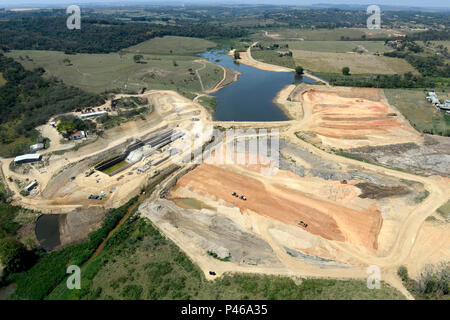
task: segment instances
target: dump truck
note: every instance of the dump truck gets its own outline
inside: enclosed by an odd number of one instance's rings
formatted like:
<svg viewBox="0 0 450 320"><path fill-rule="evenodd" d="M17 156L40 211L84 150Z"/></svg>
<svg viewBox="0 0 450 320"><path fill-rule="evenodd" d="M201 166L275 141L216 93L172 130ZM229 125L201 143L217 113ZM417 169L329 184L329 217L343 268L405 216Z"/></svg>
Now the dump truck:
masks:
<svg viewBox="0 0 450 320"><path fill-rule="evenodd" d="M241 194L240 199L245 201L246 200L248 199L243 195L242 196Z"/></svg>

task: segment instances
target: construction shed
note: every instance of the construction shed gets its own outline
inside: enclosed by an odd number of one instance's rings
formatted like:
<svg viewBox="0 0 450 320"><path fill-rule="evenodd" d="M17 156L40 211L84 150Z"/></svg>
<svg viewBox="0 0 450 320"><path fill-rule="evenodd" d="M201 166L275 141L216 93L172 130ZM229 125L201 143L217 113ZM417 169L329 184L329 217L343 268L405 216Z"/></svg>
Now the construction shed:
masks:
<svg viewBox="0 0 450 320"><path fill-rule="evenodd" d="M94 112L82 114L80 115L81 119L92 117L94 117L102 115L107 114L107 111L97 111L99 112Z"/></svg>
<svg viewBox="0 0 450 320"><path fill-rule="evenodd" d="M24 191L29 192L35 188L38 184L38 182L36 181L34 181L32 182L24 188Z"/></svg>
<svg viewBox="0 0 450 320"><path fill-rule="evenodd" d="M32 162L39 161L43 158L42 157L40 154L27 154L19 156L18 156L14 159L14 163L16 164Z"/></svg>
<svg viewBox="0 0 450 320"><path fill-rule="evenodd" d="M33 153L38 151L44 149L44 145L43 143L40 143L32 145L30 147L30 152L32 152Z"/></svg>

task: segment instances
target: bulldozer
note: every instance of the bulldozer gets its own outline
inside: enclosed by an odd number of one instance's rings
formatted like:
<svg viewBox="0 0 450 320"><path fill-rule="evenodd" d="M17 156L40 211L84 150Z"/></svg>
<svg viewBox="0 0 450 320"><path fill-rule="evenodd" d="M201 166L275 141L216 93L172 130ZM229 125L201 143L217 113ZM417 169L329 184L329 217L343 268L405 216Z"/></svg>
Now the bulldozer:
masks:
<svg viewBox="0 0 450 320"><path fill-rule="evenodd" d="M300 225L304 227L305 228L309 225L307 224L303 221L300 221L299 224Z"/></svg>

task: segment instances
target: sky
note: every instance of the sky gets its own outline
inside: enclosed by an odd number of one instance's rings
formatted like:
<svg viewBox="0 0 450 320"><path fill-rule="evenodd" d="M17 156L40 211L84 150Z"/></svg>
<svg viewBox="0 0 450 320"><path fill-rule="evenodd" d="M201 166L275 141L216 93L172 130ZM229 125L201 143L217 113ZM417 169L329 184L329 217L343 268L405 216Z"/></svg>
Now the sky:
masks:
<svg viewBox="0 0 450 320"><path fill-rule="evenodd" d="M390 0L163 0L132 0L128 1L124 0L0 0L0 7L6 7L10 8L19 7L41 7L45 5L59 6L57 5L66 6L72 4L78 4L80 5L90 3L117 4L180 4L184 3L221 4L275 4L279 5L283 4L292 5L302 5L321 4L325 3L330 4L345 4L362 5L367 4L388 5L402 6L427 7L450 7L450 0L429 0L425 1L421 0L398 0L394 1Z"/></svg>

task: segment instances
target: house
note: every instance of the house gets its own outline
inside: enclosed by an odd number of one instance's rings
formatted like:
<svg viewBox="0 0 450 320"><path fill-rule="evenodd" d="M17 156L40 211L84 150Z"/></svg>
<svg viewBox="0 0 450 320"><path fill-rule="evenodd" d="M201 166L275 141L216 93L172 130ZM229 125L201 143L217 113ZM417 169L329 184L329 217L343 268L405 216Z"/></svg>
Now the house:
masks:
<svg viewBox="0 0 450 320"><path fill-rule="evenodd" d="M44 147L45 147L43 143L39 143L37 144L31 145L30 148L30 152L32 152L33 153L38 151L44 149Z"/></svg>
<svg viewBox="0 0 450 320"><path fill-rule="evenodd" d="M70 136L71 141L72 140L79 140L85 138L86 136L84 131L78 131L74 133Z"/></svg>
<svg viewBox="0 0 450 320"><path fill-rule="evenodd" d="M14 159L14 163L17 164L32 162L39 161L43 158L42 157L40 154L27 154L19 156L18 156Z"/></svg>

